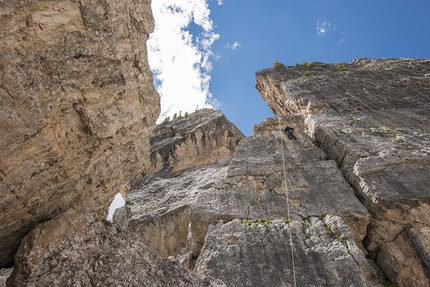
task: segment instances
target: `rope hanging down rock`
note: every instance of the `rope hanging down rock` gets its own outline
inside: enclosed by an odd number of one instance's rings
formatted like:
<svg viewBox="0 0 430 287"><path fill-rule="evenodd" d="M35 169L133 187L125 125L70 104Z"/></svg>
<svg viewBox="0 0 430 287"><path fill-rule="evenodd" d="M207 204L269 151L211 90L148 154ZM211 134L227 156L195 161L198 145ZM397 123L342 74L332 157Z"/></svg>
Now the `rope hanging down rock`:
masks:
<svg viewBox="0 0 430 287"><path fill-rule="evenodd" d="M295 269L294 252L294 248L293 243L291 226L290 224L291 220L290 213L289 200L289 196L288 189L286 183L286 173L285 162L284 149L283 130L281 127L281 121L279 116L278 118L278 122L281 139L281 148L283 167L283 172L284 178L283 183L285 191L286 198L287 204L287 210L288 224L289 234L290 240L291 254L293 277L293 286L296 287L296 273ZM291 129L291 133L295 129L289 128ZM290 136L289 134L289 138L291 139ZM294 135L294 139L296 138Z"/></svg>

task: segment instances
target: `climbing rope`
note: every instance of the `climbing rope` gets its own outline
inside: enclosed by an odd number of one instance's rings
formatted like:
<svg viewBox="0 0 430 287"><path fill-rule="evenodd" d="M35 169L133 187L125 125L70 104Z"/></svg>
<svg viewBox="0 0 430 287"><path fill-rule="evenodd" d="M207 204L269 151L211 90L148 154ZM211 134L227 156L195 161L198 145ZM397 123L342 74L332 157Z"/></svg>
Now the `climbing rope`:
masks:
<svg viewBox="0 0 430 287"><path fill-rule="evenodd" d="M283 171L284 179L283 184L284 186L287 204L288 227L289 231L290 243L291 251L291 255L293 274L293 281L294 287L296 287L296 273L295 268L294 253L294 249L292 235L291 224L290 226L291 219L290 214L289 199L289 195L286 182L286 175L285 160L284 151L283 144L284 146L283 135L283 130L281 126L281 121L279 116L278 118L278 122L281 139L281 148L283 167Z"/></svg>

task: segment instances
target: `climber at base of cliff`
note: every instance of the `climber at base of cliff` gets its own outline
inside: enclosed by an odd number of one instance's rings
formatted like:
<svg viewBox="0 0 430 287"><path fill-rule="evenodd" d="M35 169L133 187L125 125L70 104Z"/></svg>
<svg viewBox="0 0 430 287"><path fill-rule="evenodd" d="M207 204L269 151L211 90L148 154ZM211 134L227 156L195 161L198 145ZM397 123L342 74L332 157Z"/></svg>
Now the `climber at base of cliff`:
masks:
<svg viewBox="0 0 430 287"><path fill-rule="evenodd" d="M293 140L296 140L296 138L293 132L294 130L295 129L288 126L286 126L285 131L285 133L289 136L287 137L291 140L295 139Z"/></svg>

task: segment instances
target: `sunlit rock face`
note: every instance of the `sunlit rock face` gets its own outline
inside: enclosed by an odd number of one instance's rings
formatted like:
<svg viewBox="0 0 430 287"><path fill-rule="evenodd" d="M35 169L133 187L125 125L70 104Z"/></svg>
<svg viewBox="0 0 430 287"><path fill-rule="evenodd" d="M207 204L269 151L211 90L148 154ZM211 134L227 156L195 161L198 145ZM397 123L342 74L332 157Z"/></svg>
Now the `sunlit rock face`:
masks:
<svg viewBox="0 0 430 287"><path fill-rule="evenodd" d="M357 248L348 229L340 217L328 215L321 220L310 216L305 222L293 221L288 223L281 219L267 220L235 219L227 223L221 222L210 227L205 244L197 261L195 271L199 273L221 278L227 286L364 286L379 286L378 281L373 280L373 270L362 252ZM290 230L292 235L290 239Z"/></svg>
<svg viewBox="0 0 430 287"><path fill-rule="evenodd" d="M430 225L429 209L430 191L430 105L430 59L355 59L349 64L334 64L308 63L294 67L282 67L264 70L257 73L257 88L276 115L296 114L303 118L305 129L315 142L327 155L329 159L335 160L347 180L353 187L357 196L370 212L371 218L364 244L371 256L378 264L388 278L402 286L428 286L430 280L428 260L430 249L425 236Z"/></svg>
<svg viewBox="0 0 430 287"><path fill-rule="evenodd" d="M149 1L107 0L71 1L17 1L8 0L0 2L0 192L0 266L10 263L23 237L38 224L61 214L74 205L99 218L105 217L109 203L120 189L150 165L149 154L149 137L159 113L159 97L153 86L153 78L147 62L146 40L154 25Z"/></svg>
<svg viewBox="0 0 430 287"><path fill-rule="evenodd" d="M148 176L156 172L169 170L173 172L223 159L232 156L236 149L237 144L244 136L240 130L225 118L221 111L210 109L201 109L189 115L177 118L171 121L165 122L157 126L154 130L151 137L151 167L144 171Z"/></svg>
<svg viewBox="0 0 430 287"><path fill-rule="evenodd" d="M428 89L430 89L429 79L430 59L379 59L357 58L350 63L328 64L317 62L303 64L290 67L286 66L262 70L256 73L256 88L272 110L278 115L298 114L306 116L323 113L333 113L350 114L354 112L368 110L387 110L403 108L421 108L428 105L429 101Z"/></svg>

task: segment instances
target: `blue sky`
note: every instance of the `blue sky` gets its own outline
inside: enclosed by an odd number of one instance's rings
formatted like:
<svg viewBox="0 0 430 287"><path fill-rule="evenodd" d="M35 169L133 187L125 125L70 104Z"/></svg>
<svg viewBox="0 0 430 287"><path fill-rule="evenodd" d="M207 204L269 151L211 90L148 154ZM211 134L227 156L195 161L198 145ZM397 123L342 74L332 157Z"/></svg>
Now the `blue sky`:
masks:
<svg viewBox="0 0 430 287"><path fill-rule="evenodd" d="M292 65L296 63L316 61L331 63L348 62L357 57L381 58L392 57L430 58L430 1L375 1L317 0L313 1L257 0L153 0L153 7L156 23L160 28L166 21L179 28L177 32L183 39L185 34L189 37L188 46L194 46L194 53L183 52L184 63L188 57L190 67L195 70L192 76L181 65L167 77L167 72L171 67L166 64L175 62L180 57L181 45L163 32L158 32L155 38L165 38L166 46L175 49L178 54L174 55L161 53L169 48L159 47L159 56L165 64L157 70L153 68L155 74L166 73L162 79L155 80L158 88L172 76L180 85L189 85L199 90L199 96L192 96L192 91L175 88L173 84L168 89L159 89L162 100L162 114L160 119L181 111L193 112L197 106L201 107L210 106L220 109L246 136L252 134L252 126L273 115L255 89L255 73L259 70L271 67L276 59L286 65ZM168 97L176 99L163 106L163 97L166 102ZM181 24L174 23L171 15L176 15ZM163 6L166 12L161 15L156 13Z"/></svg>
<svg viewBox="0 0 430 287"><path fill-rule="evenodd" d="M276 60L286 65L293 65L297 63L317 61L329 63L349 62L358 57L380 58L395 57L430 58L430 0L406 1L387 0L383 1L316 0L152 0L153 13L156 21L156 27L148 42L149 63L154 73L156 87L161 97L162 112L159 121L176 113L194 112L196 108L211 107L219 109L247 136L252 134L252 126L273 115L271 111L255 89L255 73L261 69L270 68ZM117 194L109 213L109 220L115 208L125 204L121 196Z"/></svg>

